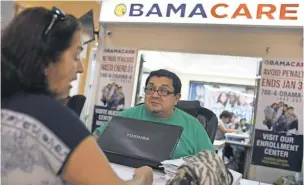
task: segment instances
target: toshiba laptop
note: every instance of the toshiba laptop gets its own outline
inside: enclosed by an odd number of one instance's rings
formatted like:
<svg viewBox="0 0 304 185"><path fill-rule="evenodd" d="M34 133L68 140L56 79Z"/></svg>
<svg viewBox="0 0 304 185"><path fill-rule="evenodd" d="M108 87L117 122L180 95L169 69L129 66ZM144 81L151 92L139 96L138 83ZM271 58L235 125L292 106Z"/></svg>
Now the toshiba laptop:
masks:
<svg viewBox="0 0 304 185"><path fill-rule="evenodd" d="M170 159L178 142L183 130L183 127L161 123L157 123L153 122L134 119L119 117L113 117L103 132L98 140L98 143L110 162L136 168L143 166L149 166L158 170L161 162Z"/></svg>

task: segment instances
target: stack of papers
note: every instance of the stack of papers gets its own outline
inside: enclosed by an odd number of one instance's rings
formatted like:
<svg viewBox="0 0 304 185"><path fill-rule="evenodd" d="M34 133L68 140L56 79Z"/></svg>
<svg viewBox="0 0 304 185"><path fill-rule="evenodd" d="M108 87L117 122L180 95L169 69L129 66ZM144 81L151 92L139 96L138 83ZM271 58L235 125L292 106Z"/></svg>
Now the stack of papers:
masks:
<svg viewBox="0 0 304 185"><path fill-rule="evenodd" d="M180 159L168 160L161 162L161 167L164 168L165 176L166 180L170 180L176 173L179 167L183 165L186 161L182 158L178 158Z"/></svg>

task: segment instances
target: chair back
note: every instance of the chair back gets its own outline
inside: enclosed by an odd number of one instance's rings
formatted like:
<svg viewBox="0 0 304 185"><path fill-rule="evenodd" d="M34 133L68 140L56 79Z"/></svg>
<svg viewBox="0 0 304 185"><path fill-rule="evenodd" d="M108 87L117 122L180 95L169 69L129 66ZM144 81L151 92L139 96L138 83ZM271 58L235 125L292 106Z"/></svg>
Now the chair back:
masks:
<svg viewBox="0 0 304 185"><path fill-rule="evenodd" d="M86 97L83 95L76 95L72 97L71 97L67 104L67 108L68 107L72 110L79 116L80 116L86 100Z"/></svg>
<svg viewBox="0 0 304 185"><path fill-rule="evenodd" d="M214 142L215 137L218 126L218 120L216 114L210 110L206 108L200 106L200 102L198 101L190 101L180 100L176 106L176 107L184 111L198 119L199 121L204 127L212 143Z"/></svg>

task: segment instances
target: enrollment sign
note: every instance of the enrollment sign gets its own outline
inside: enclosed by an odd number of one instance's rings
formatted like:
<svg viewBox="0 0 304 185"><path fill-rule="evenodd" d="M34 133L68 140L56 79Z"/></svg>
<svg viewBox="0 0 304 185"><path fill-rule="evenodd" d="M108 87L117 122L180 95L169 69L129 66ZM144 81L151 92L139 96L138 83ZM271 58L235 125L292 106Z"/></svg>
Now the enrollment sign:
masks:
<svg viewBox="0 0 304 185"><path fill-rule="evenodd" d="M92 129L92 133L97 128L103 124L111 120L112 116L114 116L124 109L131 107L132 101L133 88L135 76L137 57L137 49L119 48L105 48L102 52L101 58L97 59L97 62L101 62L99 73L99 82L97 90L97 98L95 104L93 118Z"/></svg>
<svg viewBox="0 0 304 185"><path fill-rule="evenodd" d="M283 60L267 60L269 59L263 61L261 73L261 79L259 89L257 109L254 144L253 153L252 164L257 165L283 169L287 170L300 172L301 170L303 157L303 61Z"/></svg>

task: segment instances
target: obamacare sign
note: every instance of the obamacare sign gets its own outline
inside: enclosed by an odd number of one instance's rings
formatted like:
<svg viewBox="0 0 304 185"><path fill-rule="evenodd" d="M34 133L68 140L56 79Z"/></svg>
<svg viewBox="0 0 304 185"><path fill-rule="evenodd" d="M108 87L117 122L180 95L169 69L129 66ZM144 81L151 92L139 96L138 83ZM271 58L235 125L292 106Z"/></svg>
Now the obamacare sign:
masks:
<svg viewBox="0 0 304 185"><path fill-rule="evenodd" d="M290 27L303 27L304 23L304 0L199 0L189 0L185 1L175 0L106 0L102 2L100 22L116 22L139 23L149 23L170 24L174 23L185 24L221 24L244 25L279 26Z"/></svg>

